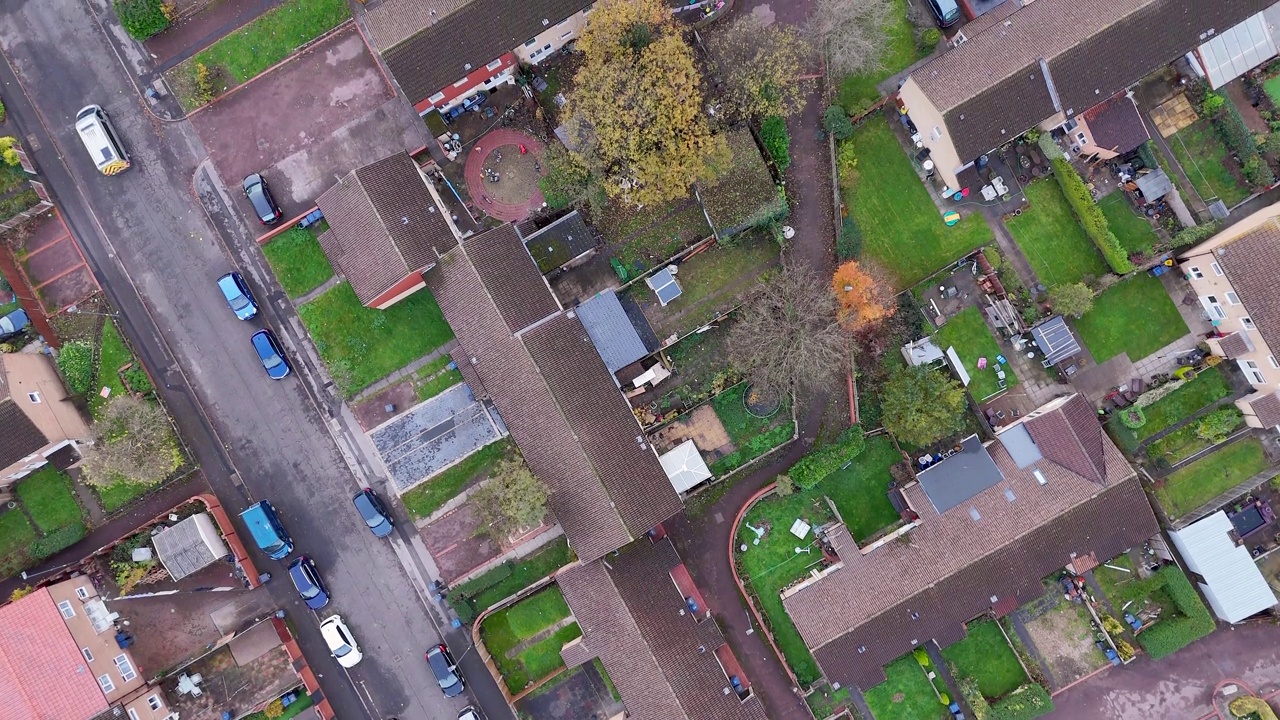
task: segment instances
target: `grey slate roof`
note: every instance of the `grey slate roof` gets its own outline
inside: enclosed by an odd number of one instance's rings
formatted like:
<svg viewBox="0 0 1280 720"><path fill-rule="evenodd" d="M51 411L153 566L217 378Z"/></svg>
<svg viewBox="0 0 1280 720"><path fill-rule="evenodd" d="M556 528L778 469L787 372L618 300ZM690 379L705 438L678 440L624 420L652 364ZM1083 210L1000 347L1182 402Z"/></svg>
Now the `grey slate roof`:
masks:
<svg viewBox="0 0 1280 720"><path fill-rule="evenodd" d="M593 0L472 0L466 4L440 17L435 23L424 27L406 39L390 47L380 47L385 62L411 103L416 104L450 84L477 70L570 16L591 5ZM409 16L403 16L407 23L415 20Z"/></svg>
<svg viewBox="0 0 1280 720"><path fill-rule="evenodd" d="M575 311L611 374L650 353L626 313L613 289L607 289L578 306Z"/></svg>
<svg viewBox="0 0 1280 720"><path fill-rule="evenodd" d="M572 260L596 247L597 242L581 215L575 210L542 229L526 232L520 225L516 225L540 271L545 274L554 271Z"/></svg>
<svg viewBox="0 0 1280 720"><path fill-rule="evenodd" d="M943 513L1004 479L1000 471L977 436L972 435L961 442L962 450L918 473L918 479L938 513Z"/></svg>
<svg viewBox="0 0 1280 720"><path fill-rule="evenodd" d="M1032 337L1047 361L1055 364L1081 352L1081 347L1061 315L1057 315L1048 319L1032 328Z"/></svg>

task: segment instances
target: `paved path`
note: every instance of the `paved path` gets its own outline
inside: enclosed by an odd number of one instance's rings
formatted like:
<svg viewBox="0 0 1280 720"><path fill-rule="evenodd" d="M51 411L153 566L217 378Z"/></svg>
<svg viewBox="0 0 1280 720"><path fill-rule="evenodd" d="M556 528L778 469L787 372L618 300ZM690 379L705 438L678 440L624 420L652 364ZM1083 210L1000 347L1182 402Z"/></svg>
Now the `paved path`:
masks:
<svg viewBox="0 0 1280 720"><path fill-rule="evenodd" d="M1280 689L1280 629L1270 624L1250 624L1221 630L1156 663L1146 656L1127 666L1114 667L1080 685L1072 687L1054 698L1056 711L1048 717L1065 720L1085 719L1099 720L1195 720L1213 712L1212 693L1216 683L1228 678L1237 678L1249 684L1261 694L1266 695Z"/></svg>
<svg viewBox="0 0 1280 720"><path fill-rule="evenodd" d="M163 72L177 65L219 39L251 21L268 10L280 4L284 0L214 0L199 11L180 19L163 32L143 43L146 48L154 57L158 72Z"/></svg>
<svg viewBox="0 0 1280 720"><path fill-rule="evenodd" d="M1040 283L1025 254L1012 236L1002 218L1002 211L1000 207L981 206L981 213L994 234L998 246L1006 261L1012 264L1019 278L1028 289L1035 289Z"/></svg>

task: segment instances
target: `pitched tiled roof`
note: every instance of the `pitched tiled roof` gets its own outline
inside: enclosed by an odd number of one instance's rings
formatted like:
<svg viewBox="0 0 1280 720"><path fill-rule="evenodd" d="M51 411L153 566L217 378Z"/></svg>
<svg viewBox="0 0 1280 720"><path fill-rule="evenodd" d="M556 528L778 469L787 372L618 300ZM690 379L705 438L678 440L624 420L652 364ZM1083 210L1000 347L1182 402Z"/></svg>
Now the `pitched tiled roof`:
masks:
<svg viewBox="0 0 1280 720"><path fill-rule="evenodd" d="M1007 141L1054 114L1055 108L1039 63L1046 60L1059 101L1058 108L1070 115L1082 112L1202 43L1201 33L1229 28L1272 4L1273 0L1039 0L1028 4L997 23L984 25L961 45L943 53L910 75L944 115L960 158L967 161Z"/></svg>
<svg viewBox="0 0 1280 720"><path fill-rule="evenodd" d="M481 278L502 278L501 282L485 282L489 293L511 332L517 333L560 310L560 305L548 287L514 228L510 224L464 239L466 254Z"/></svg>
<svg viewBox="0 0 1280 720"><path fill-rule="evenodd" d="M1266 343L1274 349L1280 348L1280 276L1275 271L1280 265L1280 219L1270 218L1256 229L1221 247L1215 254L1218 262Z"/></svg>
<svg viewBox="0 0 1280 720"><path fill-rule="evenodd" d="M1234 332L1219 340L1218 344L1224 356L1229 359L1237 358L1254 350L1254 347L1247 335L1247 331L1242 330Z"/></svg>
<svg viewBox="0 0 1280 720"><path fill-rule="evenodd" d="M80 650L63 620L48 590L42 588L19 600L0 607L0 698L4 698L0 716L17 720L88 720L109 707L107 701L81 655Z"/></svg>
<svg viewBox="0 0 1280 720"><path fill-rule="evenodd" d="M1083 428L1083 413L1076 413L1074 400L1041 416L1060 415L1052 425L1042 422L1036 430L1044 458L1021 470L1000 442L989 444L988 451L1006 478L944 514L936 514L919 484L906 485L902 492L921 520L909 533L910 543L890 542L863 555L843 527L833 534L833 542L844 566L785 597L783 604L829 679L870 687L883 678L880 667L911 649L911 640L933 639L944 645L961 637L963 622L992 607L991 596L1017 595L1022 602L1040 594L1040 578L1070 561L1071 552L1109 557L1158 531L1155 518L1123 455L1105 435L1099 435L1106 487L1056 462L1073 446L1080 457L1072 464L1092 469L1093 436ZM1050 430L1070 435L1059 443L1051 442ZM1038 469L1047 481L1042 486L1033 473Z"/></svg>
<svg viewBox="0 0 1280 720"><path fill-rule="evenodd" d="M468 4L471 0L385 0L365 13L365 21L368 28L371 42L380 51L388 49L403 41L432 24L439 21Z"/></svg>
<svg viewBox="0 0 1280 720"><path fill-rule="evenodd" d="M1096 146L1123 154L1131 151L1150 139L1149 133L1133 100L1124 93L1118 93L1108 100L1089 109L1081 115L1087 124Z"/></svg>
<svg viewBox="0 0 1280 720"><path fill-rule="evenodd" d="M1250 403L1250 407L1263 427L1273 427L1280 424L1280 393L1274 392Z"/></svg>
<svg viewBox="0 0 1280 720"><path fill-rule="evenodd" d="M695 622L669 574L681 561L669 539L665 538L655 543L643 538L623 548L617 558L566 568L556 578L583 633L582 641L601 660L617 688L630 717L640 720L764 720L766 715L757 695L743 702L732 692L724 693L729 683L714 653L726 643L714 619Z"/></svg>
<svg viewBox="0 0 1280 720"><path fill-rule="evenodd" d="M412 103L417 103L513 49L592 4L593 0L472 0L393 46L379 45L388 68ZM408 15L396 19L407 24L413 21Z"/></svg>
<svg viewBox="0 0 1280 720"><path fill-rule="evenodd" d="M549 503L579 557L586 563L614 550L678 512L679 500L652 450L635 442L644 434L577 319L561 311L526 252L523 261L496 262L495 256L475 265L469 255L474 249L509 244L515 233L509 228L500 228L470 239L444 257L426 278L460 343L453 355L479 383L472 388L488 394L532 470L552 491ZM540 307L549 314L534 319L527 309ZM504 286L525 284L526 289L512 295ZM517 299L524 305L502 309ZM517 237L514 246L525 252ZM544 298L533 292L539 286Z"/></svg>
<svg viewBox="0 0 1280 720"><path fill-rule="evenodd" d="M0 468L6 467L43 448L48 442L44 435L27 416L13 399L7 397L0 401Z"/></svg>
<svg viewBox="0 0 1280 720"><path fill-rule="evenodd" d="M1025 421L1026 429L1044 457L1087 479L1105 485L1107 478L1107 469L1105 447L1110 441L1105 439L1103 431L1092 405L1081 395L1074 395L1056 410L1033 417Z"/></svg>
<svg viewBox="0 0 1280 720"><path fill-rule="evenodd" d="M398 153L355 170L317 198L317 203L330 227L319 240L329 259L349 281L359 300L367 304L410 274L435 264L439 256L457 245L457 233L408 154Z"/></svg>

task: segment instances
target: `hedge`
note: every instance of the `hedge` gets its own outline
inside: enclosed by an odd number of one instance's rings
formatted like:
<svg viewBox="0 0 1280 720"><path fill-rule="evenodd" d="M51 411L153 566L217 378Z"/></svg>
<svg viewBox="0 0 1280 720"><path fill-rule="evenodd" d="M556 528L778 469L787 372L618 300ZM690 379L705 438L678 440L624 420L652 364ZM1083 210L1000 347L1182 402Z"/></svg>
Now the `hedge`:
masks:
<svg viewBox="0 0 1280 720"><path fill-rule="evenodd" d="M92 388L94 378L93 363L93 347L85 341L73 341L63 344L56 362L73 394L82 395L88 393Z"/></svg>
<svg viewBox="0 0 1280 720"><path fill-rule="evenodd" d="M1185 574L1176 566L1168 565L1156 573L1162 578L1165 589L1175 605L1178 615L1173 617L1166 611L1153 626L1139 634L1137 638L1152 659L1160 659L1213 632L1216 628L1216 624Z"/></svg>
<svg viewBox="0 0 1280 720"><path fill-rule="evenodd" d="M1201 225L1188 227L1184 228L1174 235L1172 242L1174 247L1181 247L1198 243L1207 239L1214 235L1218 230L1219 226L1217 221L1212 221Z"/></svg>
<svg viewBox="0 0 1280 720"><path fill-rule="evenodd" d="M1109 227L1106 217L1094 201L1091 193L1078 173L1066 160L1056 157L1051 159L1051 166L1068 203L1087 234L1101 253L1112 270L1121 275L1131 272L1134 268L1126 253Z"/></svg>
<svg viewBox="0 0 1280 720"><path fill-rule="evenodd" d="M29 552L31 556L37 560L43 560L71 546L83 538L86 533L86 528L82 522L57 529L34 541L30 546Z"/></svg>
<svg viewBox="0 0 1280 720"><path fill-rule="evenodd" d="M1034 682L1021 686L991 705L985 720L1031 720L1053 712L1054 706L1051 697L1044 687Z"/></svg>
<svg viewBox="0 0 1280 720"><path fill-rule="evenodd" d="M863 237L859 226L853 217L849 216L844 219L842 223L839 237L836 244L836 254L841 261L856 260L860 258L863 244Z"/></svg>
<svg viewBox="0 0 1280 720"><path fill-rule="evenodd" d="M760 134L762 143L774 162L779 172L785 171L791 165L791 159L789 153L789 147L790 139L784 118L775 115L767 117L762 124Z"/></svg>
<svg viewBox="0 0 1280 720"><path fill-rule="evenodd" d="M143 41L166 29L171 22L165 13L161 0L115 0L114 7L121 24L131 37L139 41Z"/></svg>
<svg viewBox="0 0 1280 720"><path fill-rule="evenodd" d="M802 457L792 468L790 472L791 477L799 488L806 490L813 488L826 477L860 454L866 445L861 426L855 425L842 432L835 442L820 446Z"/></svg>

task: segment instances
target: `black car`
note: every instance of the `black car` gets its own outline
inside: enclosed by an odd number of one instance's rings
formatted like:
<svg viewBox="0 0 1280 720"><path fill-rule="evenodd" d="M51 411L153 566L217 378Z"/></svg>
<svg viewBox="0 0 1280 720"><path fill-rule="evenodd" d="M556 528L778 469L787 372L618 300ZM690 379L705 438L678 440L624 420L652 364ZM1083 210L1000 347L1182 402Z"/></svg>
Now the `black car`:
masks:
<svg viewBox="0 0 1280 720"><path fill-rule="evenodd" d="M375 536L380 538L388 536L393 530L393 521L379 497L369 488L365 488L353 496L353 503L366 524L371 530Z"/></svg>
<svg viewBox="0 0 1280 720"><path fill-rule="evenodd" d="M242 320L249 320L256 316L258 308L251 292L241 275L237 272L231 272L219 278L217 282L218 287L230 307L238 318Z"/></svg>
<svg viewBox="0 0 1280 720"><path fill-rule="evenodd" d="M250 201L257 216L264 225L271 225L277 222L283 214L271 195L265 180L260 174L255 173L246 177L243 182L243 189L246 196Z"/></svg>
<svg viewBox="0 0 1280 720"><path fill-rule="evenodd" d="M289 576L299 594L303 599L308 608L315 610L321 609L329 603L329 597L314 562L306 556L300 556L291 563L288 567Z"/></svg>
<svg viewBox="0 0 1280 720"><path fill-rule="evenodd" d="M445 696L450 697L455 697L461 694L465 688L465 684L452 655L444 644L440 644L431 648L426 654L426 659Z"/></svg>
<svg viewBox="0 0 1280 720"><path fill-rule="evenodd" d="M934 15L940 27L945 28L952 26L961 19L961 12L956 0L927 0L927 4Z"/></svg>
<svg viewBox="0 0 1280 720"><path fill-rule="evenodd" d="M269 329L262 329L252 335L251 341L268 375L273 379L282 379L290 374L291 367L277 338Z"/></svg>

